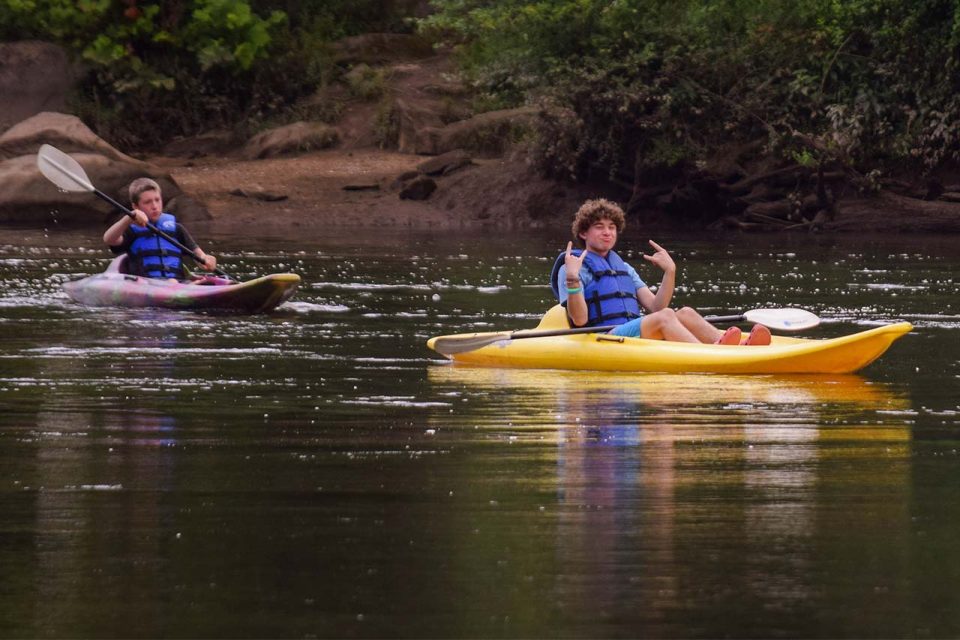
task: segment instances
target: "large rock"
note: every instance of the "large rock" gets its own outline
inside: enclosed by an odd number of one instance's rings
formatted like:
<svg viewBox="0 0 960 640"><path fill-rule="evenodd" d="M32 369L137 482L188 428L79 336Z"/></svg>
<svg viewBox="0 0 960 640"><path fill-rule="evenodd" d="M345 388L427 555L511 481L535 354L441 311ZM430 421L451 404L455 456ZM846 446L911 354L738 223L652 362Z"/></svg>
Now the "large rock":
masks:
<svg viewBox="0 0 960 640"><path fill-rule="evenodd" d="M441 155L430 158L421 163L417 166L417 170L421 173L429 176L448 175L461 168L472 164L472 158L463 149L458 149Z"/></svg>
<svg viewBox="0 0 960 640"><path fill-rule="evenodd" d="M98 137L77 118L57 113L42 113L18 124L0 136L0 223L42 226L52 224L102 226L117 213L111 206L92 194L62 192L38 171L36 153L42 144L52 144L78 161L94 186L123 205L129 205L127 187L132 180L146 176L154 178L160 184L168 210L186 222L211 218L209 212L200 204L186 196L170 175L156 167L123 154Z"/></svg>
<svg viewBox="0 0 960 640"><path fill-rule="evenodd" d="M481 155L492 157L501 155L519 138L532 128L540 110L534 107L523 107L514 109L486 112L465 120L453 123L435 130L422 132L422 135L429 136L434 145L432 153L441 154L458 149L465 149Z"/></svg>
<svg viewBox="0 0 960 640"><path fill-rule="evenodd" d="M0 223L40 226L56 223L73 226L102 226L111 218L116 216L116 210L95 195L86 193L63 193L36 169L36 155L26 155L0 162ZM182 196L181 190L171 177L143 163L134 165L117 161L98 154L71 154L83 167L91 182L100 190L125 206L129 206L127 188L132 180L147 175L157 180L168 203ZM173 211L176 207L166 207L186 221L210 218L206 210Z"/></svg>
<svg viewBox="0 0 960 640"><path fill-rule="evenodd" d="M337 144L339 140L339 135L336 129L323 123L303 121L268 130L254 136L245 146L241 154L243 158L252 160L272 157L287 154L328 148Z"/></svg>
<svg viewBox="0 0 960 640"><path fill-rule="evenodd" d="M174 157L195 158L206 156L224 156L239 147L241 142L231 130L215 130L198 135L185 138L177 138L166 145L163 149L163 155Z"/></svg>
<svg viewBox="0 0 960 640"><path fill-rule="evenodd" d="M50 144L67 153L96 153L121 162L146 166L145 164L121 152L99 137L76 116L54 112L41 112L11 127L0 136L0 158L12 158L36 153L42 144Z"/></svg>
<svg viewBox="0 0 960 640"><path fill-rule="evenodd" d="M394 113L398 123L398 150L402 153L436 155L438 146L437 141L438 133L444 125L439 109L433 105L414 102L398 98L394 104Z"/></svg>
<svg viewBox="0 0 960 640"><path fill-rule="evenodd" d="M403 185L399 194L399 198L409 200L427 200L437 187L436 182L427 176L419 175Z"/></svg>
<svg viewBox="0 0 960 640"><path fill-rule="evenodd" d="M22 41L10 43L0 43L0 132L22 120L43 111L58 111L64 109L66 98L74 83L75 73L64 49L54 44L35 41Z"/></svg>

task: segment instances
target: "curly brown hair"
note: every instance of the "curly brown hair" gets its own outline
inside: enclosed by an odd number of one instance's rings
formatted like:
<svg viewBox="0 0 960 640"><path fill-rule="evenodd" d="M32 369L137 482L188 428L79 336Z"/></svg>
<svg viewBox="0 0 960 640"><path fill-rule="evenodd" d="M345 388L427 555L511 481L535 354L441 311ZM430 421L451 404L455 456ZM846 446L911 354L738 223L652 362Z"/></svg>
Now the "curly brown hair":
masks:
<svg viewBox="0 0 960 640"><path fill-rule="evenodd" d="M616 225L618 234L622 233L626 225L625 215L620 206L608 200L600 198L585 201L575 214L571 229L575 243L582 246L583 241L579 234L586 232L592 225L601 220L608 219Z"/></svg>

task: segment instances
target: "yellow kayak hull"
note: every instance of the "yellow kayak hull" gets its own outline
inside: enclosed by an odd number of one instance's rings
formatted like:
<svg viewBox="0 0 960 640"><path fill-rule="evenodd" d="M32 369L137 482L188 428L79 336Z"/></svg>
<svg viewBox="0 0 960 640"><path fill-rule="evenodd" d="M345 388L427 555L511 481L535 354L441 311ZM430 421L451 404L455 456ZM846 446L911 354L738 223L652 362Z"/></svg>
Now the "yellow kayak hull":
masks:
<svg viewBox="0 0 960 640"><path fill-rule="evenodd" d="M809 339L775 336L769 346L730 346L683 343L611 336L604 334L582 334L498 341L478 349L447 356L456 362L490 367L676 373L700 372L734 374L850 373L864 368L883 354L895 340L912 330L910 322L900 322L830 339ZM563 307L555 306L543 318L536 330L568 329ZM468 337L482 335L473 333L442 337ZM431 338L426 345L432 349L437 338Z"/></svg>

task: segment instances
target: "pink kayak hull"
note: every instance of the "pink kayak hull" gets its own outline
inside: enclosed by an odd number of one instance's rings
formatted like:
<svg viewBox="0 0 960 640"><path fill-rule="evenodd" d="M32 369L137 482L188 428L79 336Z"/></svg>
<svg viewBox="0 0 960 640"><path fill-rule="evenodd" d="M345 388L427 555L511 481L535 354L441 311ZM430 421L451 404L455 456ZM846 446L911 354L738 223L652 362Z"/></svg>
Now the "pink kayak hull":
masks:
<svg viewBox="0 0 960 640"><path fill-rule="evenodd" d="M105 272L65 284L63 288L70 298L82 304L92 306L131 307L155 307L171 309L217 311L240 313L263 313L280 305L293 295L300 282L300 277L295 274L273 274L240 283L232 283L225 279L208 276L192 282L134 276L123 272L126 259L125 254L113 260Z"/></svg>

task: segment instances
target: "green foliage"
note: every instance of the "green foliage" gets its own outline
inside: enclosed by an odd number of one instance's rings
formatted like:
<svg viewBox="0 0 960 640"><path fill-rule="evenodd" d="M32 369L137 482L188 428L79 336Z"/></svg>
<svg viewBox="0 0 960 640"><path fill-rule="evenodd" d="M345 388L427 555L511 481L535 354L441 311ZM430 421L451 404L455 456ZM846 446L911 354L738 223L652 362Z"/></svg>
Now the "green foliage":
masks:
<svg viewBox="0 0 960 640"><path fill-rule="evenodd" d="M289 120L304 112L295 101L332 82L338 75L329 44L337 39L369 31L408 31L413 28L407 19L417 0L306 0L302 2L261 0L0 0L0 41L38 39L59 43L84 63L88 73L72 103L72 109L109 140L126 147L141 148L162 143L175 135L187 135L218 127L251 132L273 122ZM362 90L373 100L383 94L383 77L369 78ZM320 111L332 118L337 105L329 104Z"/></svg>
<svg viewBox="0 0 960 640"><path fill-rule="evenodd" d="M74 3L61 0L0 0L0 36L5 39L31 37L58 42L84 61L90 77L81 84L83 91L76 99L76 109L104 127L100 132L118 142L135 147L156 143L174 133L190 133L208 126L222 126L227 120L239 118L250 104L256 111L272 107L258 81L267 79L267 86L275 87L277 83L269 81L269 72L275 70L270 56L275 37L285 28L285 14L276 10L264 18L254 13L246 0L187 0L180 2L129 0L82 0Z"/></svg>
<svg viewBox="0 0 960 640"><path fill-rule="evenodd" d="M386 90L386 78L382 69L375 69L365 64L359 64L343 77L352 96L365 100L373 100L383 96Z"/></svg>
<svg viewBox="0 0 960 640"><path fill-rule="evenodd" d="M285 20L284 12L273 11L266 20L254 14L245 0L194 0L184 3L89 0L70 2L59 0L0 0L1 36L5 39L20 38L48 38L81 53L83 58L97 67L108 68L113 75L139 74L145 66L156 66L173 58L205 71L217 65L235 73L249 70L254 62L267 54L273 30Z"/></svg>
<svg viewBox="0 0 960 640"><path fill-rule="evenodd" d="M273 0L249 0L257 13L266 13L277 8L282 8L289 16L291 28L297 31L307 31L317 35L328 41L369 32L411 32L414 26L410 18L419 4L419 0L304 0L280 2Z"/></svg>
<svg viewBox="0 0 960 640"><path fill-rule="evenodd" d="M908 4L897 0L675 0L431 0L437 13L419 22L422 30L454 47L485 103L493 105L544 104L548 113L569 115L544 119L536 158L546 170L581 177L600 168L608 174L630 176L635 167L701 163L711 152L734 141L768 137L769 147L802 161L816 162L831 157L867 170L886 163L911 163L928 170L960 158L960 98L955 97L960 51L960 4L954 0L920 0ZM815 149L797 147L796 140L814 141Z"/></svg>
<svg viewBox="0 0 960 640"><path fill-rule="evenodd" d="M206 71L215 66L223 66L246 70L250 69L255 60L267 53L271 40L271 30L286 20L284 12L272 11L268 19L262 19L253 13L246 2L235 0L196 0L191 18L185 25L180 38L186 50L194 52L202 70Z"/></svg>
<svg viewBox="0 0 960 640"><path fill-rule="evenodd" d="M808 149L804 148L802 149L790 151L788 155L798 164L805 167L815 167L817 164L817 159L813 153Z"/></svg>

